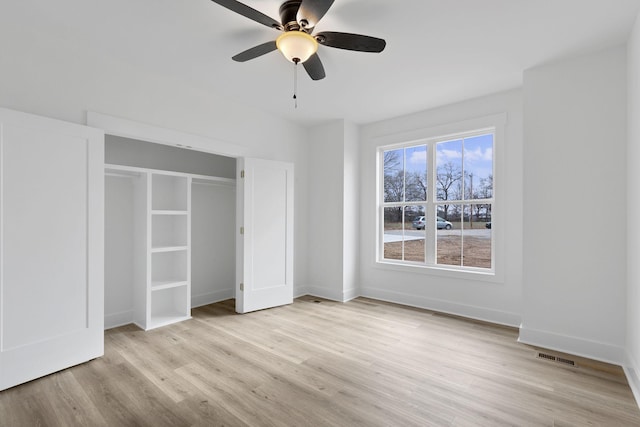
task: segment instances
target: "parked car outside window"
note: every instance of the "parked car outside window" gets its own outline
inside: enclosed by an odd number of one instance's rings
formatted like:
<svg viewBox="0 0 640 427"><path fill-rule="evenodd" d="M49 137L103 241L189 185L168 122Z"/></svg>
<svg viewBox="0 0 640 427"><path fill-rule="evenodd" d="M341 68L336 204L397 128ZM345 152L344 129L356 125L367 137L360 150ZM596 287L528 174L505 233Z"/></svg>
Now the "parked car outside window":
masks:
<svg viewBox="0 0 640 427"><path fill-rule="evenodd" d="M415 217L412 223L413 228L418 229L416 230L421 230L425 229L426 222L425 220L425 216L418 216L420 217ZM437 219L437 230L444 229L448 230L452 229L452 223L438 216Z"/></svg>

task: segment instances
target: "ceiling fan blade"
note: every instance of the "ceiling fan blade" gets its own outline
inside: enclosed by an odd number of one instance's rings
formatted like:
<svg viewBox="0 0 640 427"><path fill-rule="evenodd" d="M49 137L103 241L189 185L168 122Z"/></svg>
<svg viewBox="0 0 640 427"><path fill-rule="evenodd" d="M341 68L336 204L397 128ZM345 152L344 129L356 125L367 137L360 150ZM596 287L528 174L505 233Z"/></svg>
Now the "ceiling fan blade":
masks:
<svg viewBox="0 0 640 427"><path fill-rule="evenodd" d="M212 0L213 2L250 19L254 21L275 29L282 30L282 26L279 22L260 12L236 0Z"/></svg>
<svg viewBox="0 0 640 427"><path fill-rule="evenodd" d="M240 53L232 57L233 60L239 62L244 62L258 57L273 51L277 49L276 42L274 41L270 41L254 47Z"/></svg>
<svg viewBox="0 0 640 427"><path fill-rule="evenodd" d="M298 22L305 28L313 28L327 12L334 2L334 0L302 0L297 15Z"/></svg>
<svg viewBox="0 0 640 427"><path fill-rule="evenodd" d="M378 53L383 51L386 45L386 41L382 39L369 36L355 34L336 32L322 32L315 35L316 38L320 44L331 47L349 50L365 52L373 52Z"/></svg>
<svg viewBox="0 0 640 427"><path fill-rule="evenodd" d="M312 80L319 80L324 79L326 75L323 65L317 53L311 56L308 60L303 63L305 69Z"/></svg>

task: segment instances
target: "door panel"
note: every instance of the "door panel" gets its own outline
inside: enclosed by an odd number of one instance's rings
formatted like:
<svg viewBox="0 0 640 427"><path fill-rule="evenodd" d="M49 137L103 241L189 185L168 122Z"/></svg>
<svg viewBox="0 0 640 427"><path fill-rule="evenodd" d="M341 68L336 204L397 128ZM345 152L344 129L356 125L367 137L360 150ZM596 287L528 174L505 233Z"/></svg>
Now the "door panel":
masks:
<svg viewBox="0 0 640 427"><path fill-rule="evenodd" d="M253 196L251 202L248 206L251 211L249 216L250 222L244 226L252 241L254 253L261 254L261 256L252 258L253 266L251 288L257 290L285 286L286 282L286 264L281 261L286 260L287 210L287 193L281 189L286 189L287 181L287 171L279 168L263 168L259 171L254 168L252 174L246 179L251 181L250 185L253 189Z"/></svg>
<svg viewBox="0 0 640 427"><path fill-rule="evenodd" d="M293 301L293 165L288 163L246 158L239 161L239 170L244 170L244 178L238 179L239 185L238 198L243 200L237 209L242 218L241 225L244 229L244 235L240 237L239 247L240 251L238 259L242 261L239 270L239 283L243 283L243 289L237 288L236 311L241 313L288 304Z"/></svg>
<svg viewBox="0 0 640 427"><path fill-rule="evenodd" d="M98 130L7 110L0 109L1 136L0 147L0 390L4 389L103 355L103 151L103 134Z"/></svg>

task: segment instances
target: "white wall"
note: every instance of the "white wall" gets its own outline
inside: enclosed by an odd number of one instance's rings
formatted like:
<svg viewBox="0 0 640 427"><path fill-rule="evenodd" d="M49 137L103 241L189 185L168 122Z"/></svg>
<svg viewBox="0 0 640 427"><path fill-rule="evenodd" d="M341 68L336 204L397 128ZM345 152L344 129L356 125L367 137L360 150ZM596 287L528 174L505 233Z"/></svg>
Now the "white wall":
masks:
<svg viewBox="0 0 640 427"><path fill-rule="evenodd" d="M315 127L311 130L309 145L309 228L308 233L310 245L308 254L309 278L308 292L314 295L341 301L343 289L343 229L344 131L344 121L335 121L324 125Z"/></svg>
<svg viewBox="0 0 640 427"><path fill-rule="evenodd" d="M360 217L360 278L362 295L509 325L517 326L520 322L522 283L522 95L520 90L514 90L364 126L361 130L360 161L361 180ZM420 272L393 269L376 265L376 149L379 144L379 138L398 135L502 113L508 114L504 140L501 148L504 162L496 166L496 185L503 185L503 219L501 230L504 240L501 251L498 255L500 280L496 282L480 280L468 275L452 275L425 269Z"/></svg>
<svg viewBox="0 0 640 427"><path fill-rule="evenodd" d="M309 197L309 240L311 244L309 248L309 285L307 292L313 295L339 301L346 301L358 296L359 244L359 172L358 127L343 120L338 120L315 127L310 130Z"/></svg>
<svg viewBox="0 0 640 427"><path fill-rule="evenodd" d="M570 59L528 70L524 73L524 196L524 296L523 319L520 336L522 342L620 364L623 360L625 340L626 312L626 184L626 54L624 48L616 48L580 58Z"/></svg>
<svg viewBox="0 0 640 427"><path fill-rule="evenodd" d="M627 201L628 205L627 218L627 279L628 283L627 296L627 335L626 339L627 353L627 376L637 399L640 403L640 256L640 114L640 14L628 43L627 52L628 68L627 72L628 82L628 133L627 156Z"/></svg>
<svg viewBox="0 0 640 427"><path fill-rule="evenodd" d="M360 212L360 174L359 129L355 124L345 123L344 136L344 157L343 174L344 178L343 211L343 301L349 300L359 296L359 265L360 259L359 242Z"/></svg>
<svg viewBox="0 0 640 427"><path fill-rule="evenodd" d="M214 93L202 91L190 85L188 79L174 79L158 76L127 63L110 60L108 53L66 37L62 31L52 34L39 34L20 30L20 24L0 27L2 43L0 91L0 106L17 110L77 123L85 123L87 110L98 112L239 145L247 148L247 156L294 162L296 170L295 193L295 242L296 254L294 271L296 286L304 286L307 278L307 174L306 130L302 127L260 111L249 108L233 99L224 98Z"/></svg>

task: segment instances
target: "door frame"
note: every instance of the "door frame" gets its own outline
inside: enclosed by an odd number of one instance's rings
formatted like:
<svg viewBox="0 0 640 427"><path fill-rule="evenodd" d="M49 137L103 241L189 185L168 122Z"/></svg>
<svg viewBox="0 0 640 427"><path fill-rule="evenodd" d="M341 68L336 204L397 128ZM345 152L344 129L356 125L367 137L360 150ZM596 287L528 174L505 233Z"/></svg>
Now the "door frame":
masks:
<svg viewBox="0 0 640 427"><path fill-rule="evenodd" d="M93 127L104 130L105 134L155 143L186 149L205 152L234 158L245 157L248 153L248 149L238 145L193 134L155 126L100 113L89 111L87 114L87 125ZM180 140L180 144L175 142Z"/></svg>

